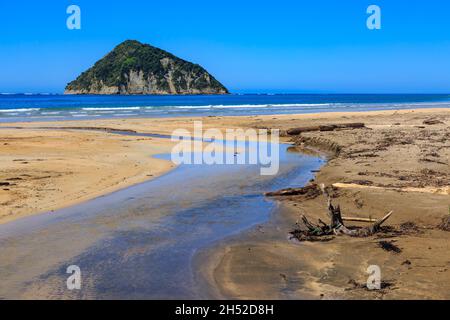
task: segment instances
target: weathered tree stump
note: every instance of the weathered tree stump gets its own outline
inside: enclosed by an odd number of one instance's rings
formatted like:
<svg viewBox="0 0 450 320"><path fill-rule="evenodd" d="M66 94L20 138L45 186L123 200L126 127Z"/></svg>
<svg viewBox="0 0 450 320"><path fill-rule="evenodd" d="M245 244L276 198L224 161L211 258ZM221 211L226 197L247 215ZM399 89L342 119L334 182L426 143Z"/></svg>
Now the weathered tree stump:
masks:
<svg viewBox="0 0 450 320"><path fill-rule="evenodd" d="M312 223L304 215L300 216L303 223L307 230L302 233L306 237L315 237L335 235L345 235L355 237L367 237L372 235L379 231L381 226L391 216L393 212L390 212L382 218L378 220L370 226L362 228L349 228L345 226L340 206L335 207L332 203L331 197L323 185L321 186L322 192L328 197L328 214L330 217L331 221L329 225L319 219L318 224Z"/></svg>

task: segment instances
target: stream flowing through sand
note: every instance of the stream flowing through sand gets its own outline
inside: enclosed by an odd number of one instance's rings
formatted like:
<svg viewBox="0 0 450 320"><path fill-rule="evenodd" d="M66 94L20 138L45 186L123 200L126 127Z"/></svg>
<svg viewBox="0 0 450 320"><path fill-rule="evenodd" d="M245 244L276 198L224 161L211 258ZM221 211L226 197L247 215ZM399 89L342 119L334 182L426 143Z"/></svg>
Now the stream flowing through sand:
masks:
<svg viewBox="0 0 450 320"><path fill-rule="evenodd" d="M259 165L181 165L172 171L156 179L109 194L76 206L19 220L0 226L0 298L103 299L187 299L208 298L208 290L200 286L194 277L192 262L196 253L228 237L268 221L277 204L264 197L263 192L289 187L304 186L313 176L312 171L319 169L326 161L321 158L289 152L289 144L280 144L280 170L276 176L261 176ZM67 266L76 265L81 268L82 290L68 291L66 284ZM158 157L169 160L171 156L166 154Z"/></svg>

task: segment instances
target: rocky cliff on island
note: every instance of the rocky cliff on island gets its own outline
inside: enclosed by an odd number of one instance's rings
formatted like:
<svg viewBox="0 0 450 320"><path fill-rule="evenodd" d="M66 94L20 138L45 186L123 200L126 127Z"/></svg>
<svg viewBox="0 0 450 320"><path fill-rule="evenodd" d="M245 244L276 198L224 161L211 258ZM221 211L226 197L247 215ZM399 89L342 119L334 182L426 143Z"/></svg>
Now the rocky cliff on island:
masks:
<svg viewBox="0 0 450 320"><path fill-rule="evenodd" d="M129 39L119 45L92 67L83 73L75 80L69 83L65 90L65 94L162 94L227 94L228 90L202 67L179 58L161 49Z"/></svg>

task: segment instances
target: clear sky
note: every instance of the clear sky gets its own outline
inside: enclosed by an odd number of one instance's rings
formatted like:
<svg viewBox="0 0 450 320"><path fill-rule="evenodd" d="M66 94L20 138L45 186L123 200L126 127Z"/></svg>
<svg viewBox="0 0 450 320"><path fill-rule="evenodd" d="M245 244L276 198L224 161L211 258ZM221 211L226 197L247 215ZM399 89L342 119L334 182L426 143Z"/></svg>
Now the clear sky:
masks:
<svg viewBox="0 0 450 320"><path fill-rule="evenodd" d="M66 84L125 39L134 39L165 49L182 58L202 65L233 92L366 93L450 93L450 1L446 0L314 0L263 0L193 1L136 0L118 1L96 0L71 0L11 1L1 0L0 5L0 92L62 92ZM369 30L366 26L366 8L372 4L380 5L382 12L382 30ZM66 26L66 8L73 3L81 7L82 30L68 30Z"/></svg>

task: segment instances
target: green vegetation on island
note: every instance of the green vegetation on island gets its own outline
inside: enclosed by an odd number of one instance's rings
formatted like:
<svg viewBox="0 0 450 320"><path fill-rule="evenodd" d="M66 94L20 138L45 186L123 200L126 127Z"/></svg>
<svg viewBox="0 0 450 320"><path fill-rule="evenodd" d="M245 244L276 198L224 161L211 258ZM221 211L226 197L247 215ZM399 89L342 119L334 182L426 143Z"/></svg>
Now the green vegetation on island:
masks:
<svg viewBox="0 0 450 320"><path fill-rule="evenodd" d="M179 58L170 53L155 47L132 40L127 40L115 48L91 68L81 74L78 78L67 85L65 94L227 94L228 90L202 67Z"/></svg>

